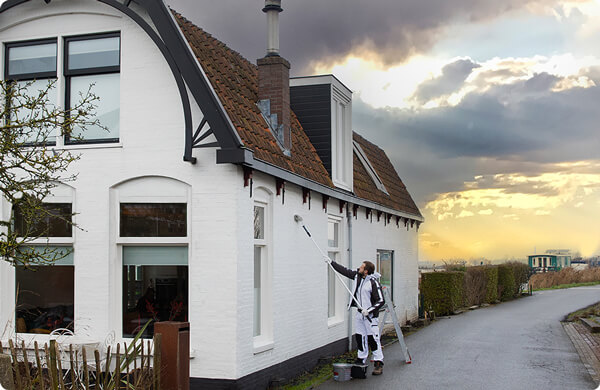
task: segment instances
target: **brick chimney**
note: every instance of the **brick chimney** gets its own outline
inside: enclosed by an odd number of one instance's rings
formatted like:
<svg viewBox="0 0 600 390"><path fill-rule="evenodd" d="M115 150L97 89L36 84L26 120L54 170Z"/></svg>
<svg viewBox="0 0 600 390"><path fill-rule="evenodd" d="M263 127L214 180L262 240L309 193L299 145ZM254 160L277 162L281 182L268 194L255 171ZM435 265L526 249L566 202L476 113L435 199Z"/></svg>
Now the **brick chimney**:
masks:
<svg viewBox="0 0 600 390"><path fill-rule="evenodd" d="M268 46L266 56L257 60L258 70L258 104L271 129L285 153L289 155L291 150L290 105L289 73L290 63L279 55L279 13L283 11L281 7L281 0L265 0L265 6L262 11L267 14L268 34Z"/></svg>

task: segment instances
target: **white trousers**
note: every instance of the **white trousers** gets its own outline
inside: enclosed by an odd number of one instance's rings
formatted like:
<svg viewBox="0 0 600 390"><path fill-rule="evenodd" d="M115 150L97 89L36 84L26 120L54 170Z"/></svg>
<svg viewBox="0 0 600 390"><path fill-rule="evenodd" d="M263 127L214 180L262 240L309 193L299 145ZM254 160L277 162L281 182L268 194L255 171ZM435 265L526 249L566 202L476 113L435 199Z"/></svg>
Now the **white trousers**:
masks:
<svg viewBox="0 0 600 390"><path fill-rule="evenodd" d="M355 318L356 336L358 347L358 358L365 362L371 348L373 360L378 361L383 361L383 354L380 341L379 332L378 318L370 318L371 321L363 316L360 312L357 312Z"/></svg>

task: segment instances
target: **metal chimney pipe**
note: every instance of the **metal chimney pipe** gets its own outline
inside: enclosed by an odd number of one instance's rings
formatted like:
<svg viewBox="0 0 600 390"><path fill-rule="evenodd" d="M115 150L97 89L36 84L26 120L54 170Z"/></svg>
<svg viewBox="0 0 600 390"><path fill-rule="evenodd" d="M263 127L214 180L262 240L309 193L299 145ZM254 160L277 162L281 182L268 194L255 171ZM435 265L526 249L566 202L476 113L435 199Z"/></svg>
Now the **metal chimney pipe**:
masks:
<svg viewBox="0 0 600 390"><path fill-rule="evenodd" d="M267 14L267 24L268 28L267 47L267 56L279 56L279 13L283 11L281 7L281 0L265 0L265 7L261 10Z"/></svg>

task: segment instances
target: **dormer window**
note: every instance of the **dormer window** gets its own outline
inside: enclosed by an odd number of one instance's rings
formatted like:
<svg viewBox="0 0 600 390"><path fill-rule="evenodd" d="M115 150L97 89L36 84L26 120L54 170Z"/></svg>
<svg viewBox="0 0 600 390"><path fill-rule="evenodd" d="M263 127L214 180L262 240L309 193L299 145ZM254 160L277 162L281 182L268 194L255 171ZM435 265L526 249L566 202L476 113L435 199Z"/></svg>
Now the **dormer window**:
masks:
<svg viewBox="0 0 600 390"><path fill-rule="evenodd" d="M336 187L349 191L353 191L352 116L352 91L331 74L322 76L290 78L290 102L293 110L317 152Z"/></svg>

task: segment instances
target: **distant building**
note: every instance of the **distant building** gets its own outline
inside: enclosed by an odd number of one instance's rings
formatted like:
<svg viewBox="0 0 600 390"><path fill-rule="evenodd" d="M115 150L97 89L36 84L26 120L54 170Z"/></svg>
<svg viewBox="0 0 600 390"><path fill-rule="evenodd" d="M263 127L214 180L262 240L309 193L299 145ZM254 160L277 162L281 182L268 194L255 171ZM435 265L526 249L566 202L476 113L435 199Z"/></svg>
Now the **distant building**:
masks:
<svg viewBox="0 0 600 390"><path fill-rule="evenodd" d="M528 255L528 263L530 268L537 272L558 271L564 268L571 266L571 256L568 250L548 250L545 254L533 255Z"/></svg>

